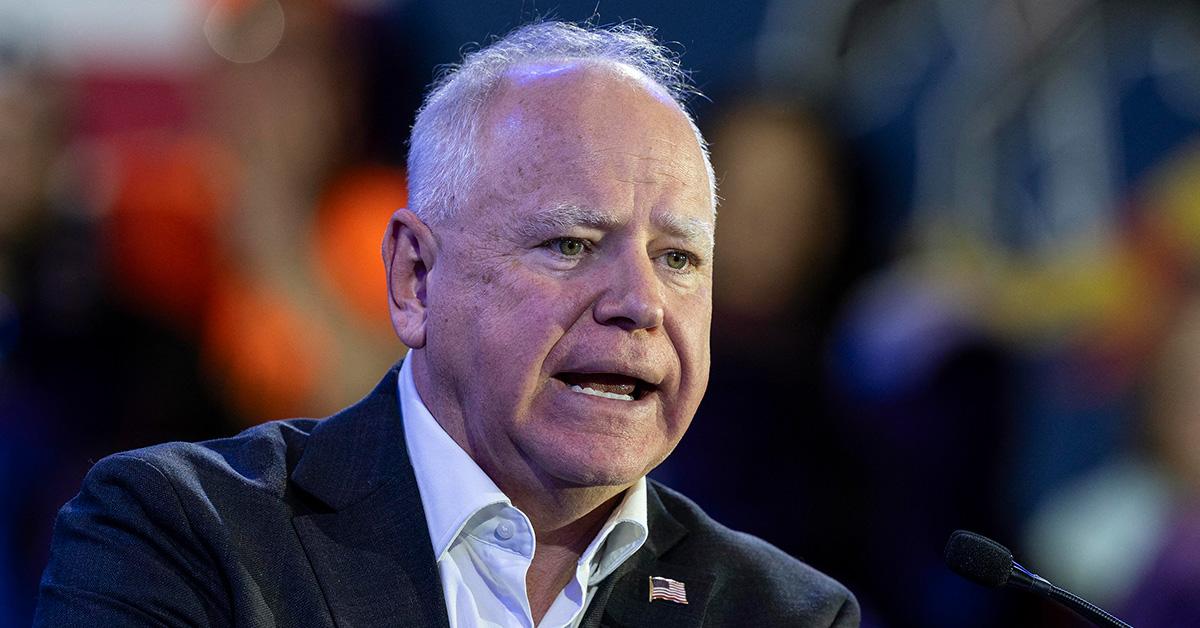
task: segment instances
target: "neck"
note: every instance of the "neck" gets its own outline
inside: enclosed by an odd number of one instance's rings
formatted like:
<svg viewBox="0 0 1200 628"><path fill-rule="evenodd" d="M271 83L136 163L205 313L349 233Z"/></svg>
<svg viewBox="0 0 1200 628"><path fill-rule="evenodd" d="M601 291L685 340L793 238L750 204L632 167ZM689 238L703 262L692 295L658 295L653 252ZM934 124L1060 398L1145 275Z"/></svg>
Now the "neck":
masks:
<svg viewBox="0 0 1200 628"><path fill-rule="evenodd" d="M632 484L613 486L579 486L541 475L530 468L489 464L491 459L472 446L459 405L437 396L428 384L428 367L421 352L415 350L409 353L413 363L414 382L422 399L436 420L447 433L480 467L517 508L529 518L534 530L536 541L534 556L526 576L527 592L535 624L540 621L558 595L574 575L578 561L622 499L625 492Z"/></svg>
<svg viewBox="0 0 1200 628"><path fill-rule="evenodd" d="M534 556L526 575L526 585L530 606L535 622L539 623L557 596L574 576L579 559L593 541L622 497L622 493L618 493L597 507L577 518L554 527L543 521L541 525L531 516L535 531L536 545ZM525 508L518 505L523 511L528 512Z"/></svg>

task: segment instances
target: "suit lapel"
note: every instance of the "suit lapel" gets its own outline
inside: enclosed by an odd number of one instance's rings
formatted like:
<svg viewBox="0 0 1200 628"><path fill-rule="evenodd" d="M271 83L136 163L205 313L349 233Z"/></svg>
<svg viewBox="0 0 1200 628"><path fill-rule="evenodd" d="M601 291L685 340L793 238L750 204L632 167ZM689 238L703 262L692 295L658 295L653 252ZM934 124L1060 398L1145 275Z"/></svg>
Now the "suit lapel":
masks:
<svg viewBox="0 0 1200 628"><path fill-rule="evenodd" d="M648 517L649 537L640 550L599 586L581 624L582 628L615 627L668 627L701 626L716 579L713 573L673 565L661 558L687 534L687 529L666 511L653 484L648 485L647 513ZM652 576L669 578L685 583L687 605L663 600L649 601L649 580Z"/></svg>
<svg viewBox="0 0 1200 628"><path fill-rule="evenodd" d="M292 475L293 484L309 497L312 507L292 519L338 627L393 625L449 626L442 590L420 496L406 448L396 393L397 366L393 368L371 394L355 405L321 422L314 430Z"/></svg>

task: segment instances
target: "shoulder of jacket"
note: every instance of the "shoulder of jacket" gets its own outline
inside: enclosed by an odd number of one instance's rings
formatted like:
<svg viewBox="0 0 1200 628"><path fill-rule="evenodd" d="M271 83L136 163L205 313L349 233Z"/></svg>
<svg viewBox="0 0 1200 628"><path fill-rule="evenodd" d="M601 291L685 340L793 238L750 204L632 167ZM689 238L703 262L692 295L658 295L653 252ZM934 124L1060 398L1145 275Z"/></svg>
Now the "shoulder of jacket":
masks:
<svg viewBox="0 0 1200 628"><path fill-rule="evenodd" d="M89 475L116 475L133 474L132 465L145 465L157 471L176 491L205 493L212 483L240 486L282 497L292 469L302 453L307 437L318 421L314 419L290 419L260 424L231 437L201 442L170 442L113 454L99 461Z"/></svg>

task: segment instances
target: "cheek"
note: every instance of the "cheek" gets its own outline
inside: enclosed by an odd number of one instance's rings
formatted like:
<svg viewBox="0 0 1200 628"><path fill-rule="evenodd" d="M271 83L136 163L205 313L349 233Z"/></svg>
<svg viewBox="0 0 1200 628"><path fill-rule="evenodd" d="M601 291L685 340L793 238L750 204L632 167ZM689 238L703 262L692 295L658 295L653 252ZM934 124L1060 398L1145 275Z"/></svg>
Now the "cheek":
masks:
<svg viewBox="0 0 1200 628"><path fill-rule="evenodd" d="M693 361L703 357L703 362L707 363L709 351L712 311L711 286L707 284L701 288L682 297L677 307L678 316L676 325L684 339L683 343L688 349L689 356Z"/></svg>
<svg viewBox="0 0 1200 628"><path fill-rule="evenodd" d="M478 372L490 372L509 387L527 391L538 382L544 359L586 306L579 290L573 290L559 282L509 266L501 269L492 268L476 282L467 299L459 326L476 339L477 352L473 360Z"/></svg>
<svg viewBox="0 0 1200 628"><path fill-rule="evenodd" d="M711 290L707 285L701 289L682 297L675 305L676 315L671 324L669 331L682 368L680 387L681 401L697 405L707 386L710 364Z"/></svg>

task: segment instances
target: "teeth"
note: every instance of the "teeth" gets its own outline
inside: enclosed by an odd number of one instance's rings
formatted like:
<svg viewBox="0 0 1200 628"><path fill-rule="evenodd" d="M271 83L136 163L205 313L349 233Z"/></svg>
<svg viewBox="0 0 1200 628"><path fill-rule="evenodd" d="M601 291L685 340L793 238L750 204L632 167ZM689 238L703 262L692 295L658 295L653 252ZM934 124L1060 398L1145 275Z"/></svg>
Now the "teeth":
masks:
<svg viewBox="0 0 1200 628"><path fill-rule="evenodd" d="M635 399L630 395L626 395L595 390L589 387L582 387L578 385L571 385L570 388L574 392L611 399L627 401L632 401Z"/></svg>

